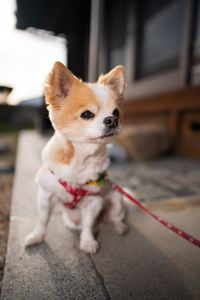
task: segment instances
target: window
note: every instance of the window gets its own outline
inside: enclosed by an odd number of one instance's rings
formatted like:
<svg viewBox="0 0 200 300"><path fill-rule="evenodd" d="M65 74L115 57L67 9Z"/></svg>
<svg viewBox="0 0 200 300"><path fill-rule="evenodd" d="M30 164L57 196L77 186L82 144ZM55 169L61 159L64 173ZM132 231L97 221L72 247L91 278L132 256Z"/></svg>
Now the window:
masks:
<svg viewBox="0 0 200 300"><path fill-rule="evenodd" d="M91 49L92 57L89 68L91 71L89 75L90 80L96 80L99 73L104 73L108 71L117 64L123 64L126 69L128 84L126 97L131 99L178 89L183 87L188 83L189 59L192 23L194 11L194 1L182 0L126 0L110 1L92 0L92 7L97 9L92 10L93 18L91 24Z"/></svg>
<svg viewBox="0 0 200 300"><path fill-rule="evenodd" d="M183 1L172 1L167 0L157 1L140 1L137 19L140 26L138 33L137 41L136 72L136 78L138 79L160 72L175 68L179 65L180 56L181 38L182 29Z"/></svg>

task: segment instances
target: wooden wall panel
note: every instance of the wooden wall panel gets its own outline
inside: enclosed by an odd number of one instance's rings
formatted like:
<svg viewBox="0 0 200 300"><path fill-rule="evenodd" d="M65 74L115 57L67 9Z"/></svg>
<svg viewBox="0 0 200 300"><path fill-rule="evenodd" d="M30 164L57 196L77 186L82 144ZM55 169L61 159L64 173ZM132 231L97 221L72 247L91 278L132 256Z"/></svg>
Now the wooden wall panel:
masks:
<svg viewBox="0 0 200 300"><path fill-rule="evenodd" d="M172 142L172 147L175 153L198 157L200 158L200 87L192 87L156 96L147 97L124 102L124 110L125 116L124 118L127 123L138 124L160 124L165 125L169 132Z"/></svg>

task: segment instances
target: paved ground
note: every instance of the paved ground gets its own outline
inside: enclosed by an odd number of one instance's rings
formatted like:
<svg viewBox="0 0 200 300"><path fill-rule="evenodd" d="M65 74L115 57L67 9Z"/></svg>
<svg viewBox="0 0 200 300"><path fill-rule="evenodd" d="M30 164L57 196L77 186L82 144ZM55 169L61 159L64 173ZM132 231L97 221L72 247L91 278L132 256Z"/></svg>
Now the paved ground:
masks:
<svg viewBox="0 0 200 300"><path fill-rule="evenodd" d="M187 159L173 156L175 157L168 157L146 162L141 162L117 164L113 164L110 172L114 178L122 184L122 185L130 187L140 201L158 201L171 198L196 195L200 195L200 160Z"/></svg>
<svg viewBox="0 0 200 300"><path fill-rule="evenodd" d="M13 181L14 176L13 176L15 160L15 153L17 142L17 138L16 133L8 133L4 134L0 133L0 291L1 293L1 288L3 275L4 265L6 253L9 224L9 220L10 208L12 189Z"/></svg>
<svg viewBox="0 0 200 300"><path fill-rule="evenodd" d="M50 223L46 242L28 251L23 250L23 240L35 223L36 211L35 206L36 188L33 181L33 175L39 164L39 154L44 141L33 133L25 133L21 135L18 154L16 176L12 204L10 234L2 297L3 300L42 299L126 299L200 299L200 249L175 235L128 203L130 231L126 236L122 237L117 236L110 225L103 225L98 238L101 244L101 248L97 255L88 256L78 250L78 234L71 232L65 228L60 217L60 210L58 206ZM199 226L200 208L199 188L198 183L200 176L198 178L200 162L173 158L169 158L155 162L141 164L113 166L111 170L112 176L130 187L134 186L137 194L153 211L200 238ZM181 199L177 199L177 195L185 196ZM157 192L157 191L164 183L164 188ZM173 181L177 183L172 190ZM167 185L164 179L168 178Z"/></svg>
<svg viewBox="0 0 200 300"><path fill-rule="evenodd" d="M152 219L133 207L129 209L129 222L131 230L129 234L123 238L116 236L111 227L104 227L99 237L102 247L101 251L93 257L96 267L104 279L104 283L112 299L200 299L200 249L183 240L163 227ZM154 204L153 210L164 218L199 237L200 237L199 229L200 203L199 198L197 202L193 201L178 205L178 201L172 201L173 203Z"/></svg>

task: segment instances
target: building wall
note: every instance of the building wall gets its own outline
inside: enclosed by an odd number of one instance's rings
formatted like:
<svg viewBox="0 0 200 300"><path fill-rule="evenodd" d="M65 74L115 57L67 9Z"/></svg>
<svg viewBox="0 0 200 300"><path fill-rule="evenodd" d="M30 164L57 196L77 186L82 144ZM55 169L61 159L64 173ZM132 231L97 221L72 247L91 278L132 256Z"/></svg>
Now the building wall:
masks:
<svg viewBox="0 0 200 300"><path fill-rule="evenodd" d="M200 157L200 37L200 0L160 0L138 0L100 1L92 0L92 11L90 45L97 45L90 48L90 59L89 74L90 80L96 80L98 75L108 71L117 64L125 65L128 86L125 96L125 121L133 124L148 124L157 123L165 125L170 135L174 152L191 156ZM92 27L94 20L96 25Z"/></svg>

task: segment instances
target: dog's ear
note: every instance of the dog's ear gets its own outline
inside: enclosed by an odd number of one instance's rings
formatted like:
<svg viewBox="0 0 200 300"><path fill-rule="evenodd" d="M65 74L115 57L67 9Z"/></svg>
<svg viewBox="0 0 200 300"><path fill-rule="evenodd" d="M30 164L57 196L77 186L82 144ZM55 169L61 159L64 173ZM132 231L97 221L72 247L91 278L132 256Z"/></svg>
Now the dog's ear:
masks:
<svg viewBox="0 0 200 300"><path fill-rule="evenodd" d="M122 96L124 92L126 85L125 75L125 71L123 66L119 65L120 66L117 66L108 73L99 77L98 82L99 83L106 85L108 85L114 92L120 96Z"/></svg>
<svg viewBox="0 0 200 300"><path fill-rule="evenodd" d="M68 68L65 67L62 63L58 62L57 61L54 65L52 70L48 77L47 82L45 88L45 98L47 103L49 104L53 104L59 101L60 100L67 98L67 97L70 92L71 87L76 83L80 83L80 80L70 72Z"/></svg>

